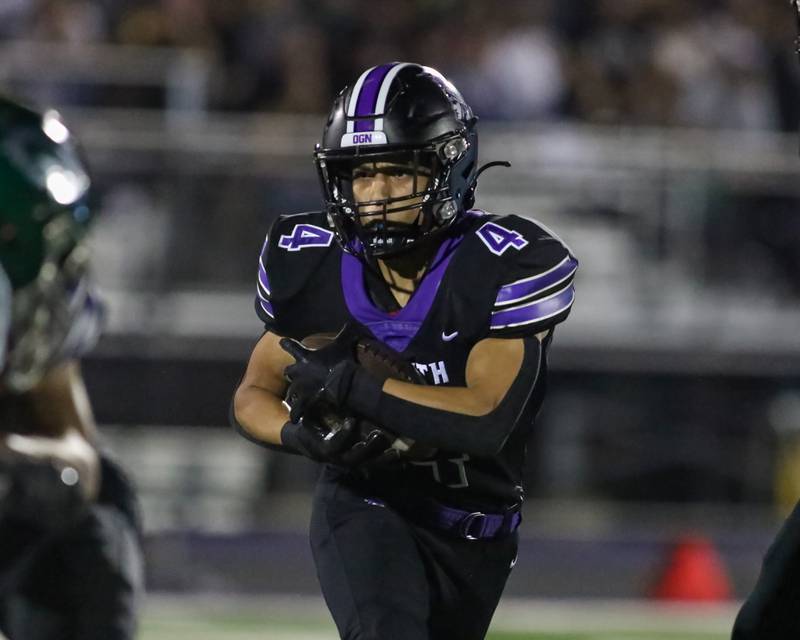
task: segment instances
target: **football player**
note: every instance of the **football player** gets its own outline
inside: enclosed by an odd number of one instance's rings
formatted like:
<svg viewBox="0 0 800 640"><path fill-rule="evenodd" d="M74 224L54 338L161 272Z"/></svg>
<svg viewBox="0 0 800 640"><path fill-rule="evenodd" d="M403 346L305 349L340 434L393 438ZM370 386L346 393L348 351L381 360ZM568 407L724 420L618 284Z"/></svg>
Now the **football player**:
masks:
<svg viewBox="0 0 800 640"><path fill-rule="evenodd" d="M131 487L119 467L97 448L94 420L77 360L96 342L104 312L87 279L87 248L83 239L93 215L88 203L90 181L70 131L55 111L42 113L0 96L0 629L12 640L126 640L135 636L135 604L142 573L137 510Z"/></svg>
<svg viewBox="0 0 800 640"><path fill-rule="evenodd" d="M765 555L757 582L741 608L736 618L732 634L732 640L760 640L765 637L774 640L788 640L800 637L800 616L797 612L797 604L800 600L800 503L797 503ZM790 0L798 35L795 40L795 51L800 57L800 0Z"/></svg>
<svg viewBox="0 0 800 640"><path fill-rule="evenodd" d="M800 637L800 616L797 611L797 604L800 599L800 504L793 510L766 554L758 580L752 592L745 601L736 618L732 636L732 640L759 640L766 638L773 640L788 640Z"/></svg>
<svg viewBox="0 0 800 640"><path fill-rule="evenodd" d="M314 157L325 200L325 210L278 217L267 236L260 259L255 306L267 329L255 347L233 402L233 423L247 438L325 463L314 498L310 540L322 590L342 639L483 639L516 557L526 446L545 393L548 348L555 328L571 311L577 262L566 245L542 225L526 217L492 214L473 207L479 172L477 119L456 88L435 69L411 63L390 63L370 68L336 98ZM312 335L337 333L343 326L383 343L424 377L424 384L377 376L349 356L333 362L298 342ZM309 419L316 403L327 403L393 437L426 445L427 456L400 454L392 463L353 465L347 454L355 447L345 424L332 430Z"/></svg>

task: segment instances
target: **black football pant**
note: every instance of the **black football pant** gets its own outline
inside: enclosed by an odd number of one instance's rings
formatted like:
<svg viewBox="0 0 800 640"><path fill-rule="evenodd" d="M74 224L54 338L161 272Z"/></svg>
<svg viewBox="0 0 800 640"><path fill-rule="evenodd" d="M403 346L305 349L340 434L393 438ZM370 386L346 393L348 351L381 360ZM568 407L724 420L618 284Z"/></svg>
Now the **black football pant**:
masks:
<svg viewBox="0 0 800 640"><path fill-rule="evenodd" d="M498 539L470 541L412 524L390 507L377 504L356 487L332 479L323 474L315 494L311 524L311 545L323 594L342 638L346 640L482 640L485 635L516 556L517 534Z"/></svg>
<svg viewBox="0 0 800 640"><path fill-rule="evenodd" d="M732 635L733 640L795 640L800 638L800 504L798 504L787 519L765 556L759 578L752 592L746 600L737 616Z"/></svg>
<svg viewBox="0 0 800 640"><path fill-rule="evenodd" d="M108 459L102 458L103 485L99 499L80 520L66 529L35 544L28 544L28 557L4 577L13 576L13 584L6 583L0 606L0 629L11 640L131 640L135 637L137 600L140 594L143 580L138 518L133 491L119 468ZM14 535L25 536L28 532L21 529L17 531L3 531L3 538L11 539Z"/></svg>

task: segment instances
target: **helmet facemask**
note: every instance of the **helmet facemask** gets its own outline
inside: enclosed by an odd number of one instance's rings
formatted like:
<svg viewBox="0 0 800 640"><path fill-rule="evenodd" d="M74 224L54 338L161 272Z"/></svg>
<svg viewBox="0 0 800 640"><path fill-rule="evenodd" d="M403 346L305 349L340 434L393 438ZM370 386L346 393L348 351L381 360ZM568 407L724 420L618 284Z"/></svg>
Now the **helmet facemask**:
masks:
<svg viewBox="0 0 800 640"><path fill-rule="evenodd" d="M354 255L368 259L401 255L438 235L456 219L462 194L452 194L451 179L469 147L465 137L457 135L421 147L384 149L376 147L335 151L317 151L315 159L326 199L328 217L344 250ZM359 193L358 181L375 177L379 173L383 173L387 182L395 180L411 186L397 195L387 186L387 197L364 199Z"/></svg>
<svg viewBox="0 0 800 640"><path fill-rule="evenodd" d="M82 238L76 236L69 211L64 211L46 224L43 230L45 258L37 275L32 281L15 291L13 299L9 350L4 384L16 392L26 391L36 384L58 354L69 349L67 343L77 317L83 314L85 322L97 322L95 327L82 326L83 331L100 331L100 309L97 316L85 316L87 301L91 295L86 276L89 259L89 250Z"/></svg>

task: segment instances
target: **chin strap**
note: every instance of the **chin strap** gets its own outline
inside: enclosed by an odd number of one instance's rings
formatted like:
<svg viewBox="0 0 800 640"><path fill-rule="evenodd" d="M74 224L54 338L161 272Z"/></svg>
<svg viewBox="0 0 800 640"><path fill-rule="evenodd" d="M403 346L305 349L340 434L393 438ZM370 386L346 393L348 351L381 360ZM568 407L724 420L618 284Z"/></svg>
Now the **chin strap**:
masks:
<svg viewBox="0 0 800 640"><path fill-rule="evenodd" d="M488 169L497 166L502 166L507 168L511 168L511 163L507 161L493 161L483 165L477 170L475 178L475 183L483 172ZM794 2L798 2L799 0L793 0Z"/></svg>
<svg viewBox="0 0 800 640"><path fill-rule="evenodd" d="M475 177L464 198L464 209L466 210L470 209L474 205L475 193L477 186L478 179L483 172L488 169L497 166L502 166L507 168L511 167L511 163L507 161L492 161L481 166L477 171Z"/></svg>

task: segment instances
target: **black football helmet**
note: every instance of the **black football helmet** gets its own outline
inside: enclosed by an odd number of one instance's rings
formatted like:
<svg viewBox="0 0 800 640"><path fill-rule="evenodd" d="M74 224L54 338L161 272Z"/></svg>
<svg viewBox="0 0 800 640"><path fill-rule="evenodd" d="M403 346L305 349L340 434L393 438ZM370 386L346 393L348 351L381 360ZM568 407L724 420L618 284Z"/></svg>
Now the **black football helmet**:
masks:
<svg viewBox="0 0 800 640"><path fill-rule="evenodd" d="M477 175L478 134L475 127L477 119L456 88L440 73L432 68L412 63L394 62L373 67L362 73L355 84L344 89L335 100L324 130L322 143L317 145L314 157L324 195L329 220L343 249L360 258L394 257L447 230L472 206ZM412 194L356 203L353 192L354 171L376 165L387 171L413 175ZM416 209L417 216L412 223L393 221L389 214Z"/></svg>

